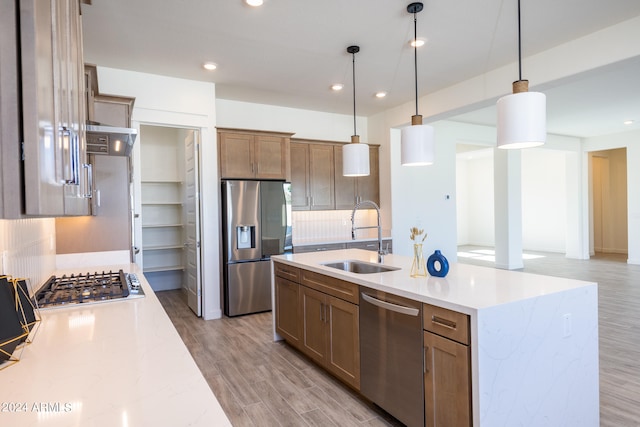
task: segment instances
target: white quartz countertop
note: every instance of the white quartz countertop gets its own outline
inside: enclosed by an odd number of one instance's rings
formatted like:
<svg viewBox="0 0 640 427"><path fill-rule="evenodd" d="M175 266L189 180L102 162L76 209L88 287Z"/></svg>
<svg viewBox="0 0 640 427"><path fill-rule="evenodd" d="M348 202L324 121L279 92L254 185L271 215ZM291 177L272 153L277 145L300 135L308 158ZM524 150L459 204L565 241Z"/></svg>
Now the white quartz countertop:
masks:
<svg viewBox="0 0 640 427"><path fill-rule="evenodd" d="M42 320L32 343L24 348L19 362L0 371L0 426L77 427L192 426L222 426L231 425L210 388L149 285L136 264L105 268L136 273L146 294L143 298L42 310Z"/></svg>
<svg viewBox="0 0 640 427"><path fill-rule="evenodd" d="M377 264L377 253L359 249L340 250L273 256L274 260L313 271L375 289L469 314L473 314L482 309L587 286L596 286L595 283L562 278L455 263L450 263L450 269L447 276L443 278L430 276L415 278L410 277L411 257L396 255L385 255L383 264L399 268L399 270L369 274L357 274L322 265L329 262L345 260L360 260Z"/></svg>

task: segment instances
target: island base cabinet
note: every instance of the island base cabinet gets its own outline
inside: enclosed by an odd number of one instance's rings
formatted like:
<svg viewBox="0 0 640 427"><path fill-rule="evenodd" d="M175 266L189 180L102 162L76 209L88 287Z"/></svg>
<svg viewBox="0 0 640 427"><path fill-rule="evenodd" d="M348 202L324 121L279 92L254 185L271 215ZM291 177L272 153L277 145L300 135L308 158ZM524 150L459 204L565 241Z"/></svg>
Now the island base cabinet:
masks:
<svg viewBox="0 0 640 427"><path fill-rule="evenodd" d="M425 426L430 427L467 427L471 426L470 358L470 347L432 333L424 331L424 375L425 397Z"/></svg>
<svg viewBox="0 0 640 427"><path fill-rule="evenodd" d="M276 302L275 306L276 332L282 336L288 343L300 350L301 345L300 338L301 335L300 330L300 307L299 284L277 276L275 278L275 290Z"/></svg>
<svg viewBox="0 0 640 427"><path fill-rule="evenodd" d="M359 309L357 305L300 285L300 293L302 312L302 351L334 375L358 391L360 387L359 319Z"/></svg>

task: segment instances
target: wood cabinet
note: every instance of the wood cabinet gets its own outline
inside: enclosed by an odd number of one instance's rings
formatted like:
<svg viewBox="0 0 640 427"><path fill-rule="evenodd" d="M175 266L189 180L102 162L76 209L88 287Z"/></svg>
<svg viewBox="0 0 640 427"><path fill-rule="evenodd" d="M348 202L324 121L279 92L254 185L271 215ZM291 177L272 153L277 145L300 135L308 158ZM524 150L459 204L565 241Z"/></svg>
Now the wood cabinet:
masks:
<svg viewBox="0 0 640 427"><path fill-rule="evenodd" d="M335 199L336 209L352 209L356 203L366 200L370 200L379 205L379 151L377 146L369 146L370 175L359 177L346 177L342 175L342 165L343 161L342 152L343 145L339 146L334 146L334 158L335 168L334 172L335 188Z"/></svg>
<svg viewBox="0 0 640 427"><path fill-rule="evenodd" d="M104 125L127 128L131 128L131 116L133 109L135 98L130 97L109 95L100 93L97 78L97 70L95 65L91 64L84 64L84 75L86 90L87 117L90 122L95 122Z"/></svg>
<svg viewBox="0 0 640 427"><path fill-rule="evenodd" d="M335 209L335 196L334 191L335 187L334 176L334 146L329 144L313 144L297 141L291 143L291 160L292 210L330 210Z"/></svg>
<svg viewBox="0 0 640 427"><path fill-rule="evenodd" d="M352 209L359 200L371 200L379 204L379 159L377 146L370 146L370 175L366 177L343 177L342 172L342 149L345 144L322 141L295 139L291 142L291 164L292 210L319 210Z"/></svg>
<svg viewBox="0 0 640 427"><path fill-rule="evenodd" d="M467 427L471 425L471 397L469 317L467 315L428 304L424 304L424 334L423 338L424 350L425 426L438 426Z"/></svg>
<svg viewBox="0 0 640 427"><path fill-rule="evenodd" d="M301 321L300 286L297 282L299 277L299 271L297 268L278 263L274 263L275 277L275 295L276 301L274 309L276 332L282 336L289 344L299 349L301 348Z"/></svg>
<svg viewBox="0 0 640 427"><path fill-rule="evenodd" d="M300 246L294 246L293 251L295 253L320 252L321 251L334 250L345 249L346 245L343 243L333 243L329 244L306 245Z"/></svg>
<svg viewBox="0 0 640 427"><path fill-rule="evenodd" d="M220 175L222 179L273 179L290 180L289 154L290 133L280 133L218 128L218 135L219 161Z"/></svg>
<svg viewBox="0 0 640 427"><path fill-rule="evenodd" d="M0 32L0 135L2 146L0 157L2 165L0 212L4 218L18 218L24 214L43 216L87 215L90 210L88 168L86 160L84 126L85 120L85 100L82 73L83 60L82 41L82 24L78 0L29 0L17 2L3 2L1 7Z"/></svg>
<svg viewBox="0 0 640 427"><path fill-rule="evenodd" d="M359 309L357 305L304 286L300 286L300 293L302 309L302 351L343 381L356 389L360 387L359 319Z"/></svg>
<svg viewBox="0 0 640 427"><path fill-rule="evenodd" d="M301 351L337 377L354 388L359 390L360 384L359 316L358 297L358 285L305 270L301 270L274 261L276 303L275 308L276 330L287 342Z"/></svg>
<svg viewBox="0 0 640 427"><path fill-rule="evenodd" d="M378 244L377 240L367 240L365 241L353 241L346 244L346 249L352 249L352 248L368 250L373 251L378 251ZM392 239L382 239L382 249L386 251L388 254L392 254Z"/></svg>

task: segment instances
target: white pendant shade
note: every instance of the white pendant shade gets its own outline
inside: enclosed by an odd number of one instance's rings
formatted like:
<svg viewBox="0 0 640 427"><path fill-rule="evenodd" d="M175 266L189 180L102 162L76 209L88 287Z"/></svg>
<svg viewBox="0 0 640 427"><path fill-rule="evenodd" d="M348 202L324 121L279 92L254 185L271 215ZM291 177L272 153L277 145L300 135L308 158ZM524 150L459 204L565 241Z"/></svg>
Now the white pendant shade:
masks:
<svg viewBox="0 0 640 427"><path fill-rule="evenodd" d="M521 92L504 96L497 101L497 148L510 149L528 148L543 145L546 140L546 97L543 93L535 92Z"/></svg>
<svg viewBox="0 0 640 427"><path fill-rule="evenodd" d="M435 156L434 127L427 125L414 125L406 127L401 130L401 164L405 166L411 166L430 165L434 163Z"/></svg>
<svg viewBox="0 0 640 427"><path fill-rule="evenodd" d="M343 176L367 176L370 174L369 163L369 145L362 143L350 143L343 146Z"/></svg>

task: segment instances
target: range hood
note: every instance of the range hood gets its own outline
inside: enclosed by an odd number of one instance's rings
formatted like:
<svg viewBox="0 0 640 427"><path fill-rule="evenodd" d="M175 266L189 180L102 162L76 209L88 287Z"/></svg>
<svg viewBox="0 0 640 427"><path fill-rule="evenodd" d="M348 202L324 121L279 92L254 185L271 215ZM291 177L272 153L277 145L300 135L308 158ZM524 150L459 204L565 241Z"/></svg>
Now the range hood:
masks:
<svg viewBox="0 0 640 427"><path fill-rule="evenodd" d="M136 129L111 126L93 123L86 126L87 144L87 154L96 154L120 156L129 156L131 152L137 133Z"/></svg>

